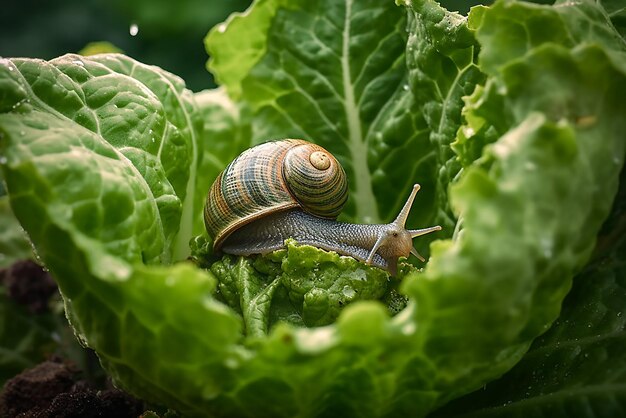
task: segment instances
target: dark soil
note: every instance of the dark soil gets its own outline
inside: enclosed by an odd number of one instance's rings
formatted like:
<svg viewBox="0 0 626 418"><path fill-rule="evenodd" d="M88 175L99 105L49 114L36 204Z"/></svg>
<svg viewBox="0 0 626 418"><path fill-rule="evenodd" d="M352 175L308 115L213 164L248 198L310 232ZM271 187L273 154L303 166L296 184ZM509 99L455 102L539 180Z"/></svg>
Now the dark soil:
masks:
<svg viewBox="0 0 626 418"><path fill-rule="evenodd" d="M0 417L38 418L55 418L59 417L74 418L102 418L106 417L135 418L141 415L144 410L142 402L121 391L114 388L108 388L104 390L97 390L84 380L78 380L80 373L71 366L63 363L52 361L46 361L33 368L18 375L6 383L0 395Z"/></svg>
<svg viewBox="0 0 626 418"><path fill-rule="evenodd" d="M48 272L44 271L42 267L30 260L25 260L16 262L8 268L0 271L0 282L6 285L8 296L16 302L27 307L28 310L33 313L40 313L45 312L48 308L48 303L51 296L56 293L57 289L56 284Z"/></svg>
<svg viewBox="0 0 626 418"><path fill-rule="evenodd" d="M56 359L49 360L19 374L6 382L0 393L0 418L18 418L103 418L107 417L134 418L139 417L145 409L142 402L115 388L98 373L99 366L95 355L85 363L86 370L82 372L71 363ZM48 311L51 297L57 293L57 286L49 274L33 261L26 260L16 262L9 267L0 271L0 284L7 288L6 294L15 302L26 307L31 313L36 314ZM97 371L90 367L92 362ZM89 376L89 380L84 380L84 376Z"/></svg>

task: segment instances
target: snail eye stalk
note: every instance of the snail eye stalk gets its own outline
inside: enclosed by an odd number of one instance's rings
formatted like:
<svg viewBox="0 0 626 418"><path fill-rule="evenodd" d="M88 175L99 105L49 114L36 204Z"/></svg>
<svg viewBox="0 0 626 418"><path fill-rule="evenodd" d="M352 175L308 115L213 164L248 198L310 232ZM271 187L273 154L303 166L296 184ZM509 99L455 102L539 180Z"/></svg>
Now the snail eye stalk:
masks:
<svg viewBox="0 0 626 418"><path fill-rule="evenodd" d="M420 184L414 184L413 188L410 195L404 205L402 209L396 218L393 223L394 224L404 229L405 224L406 222L416 195L420 188Z"/></svg>

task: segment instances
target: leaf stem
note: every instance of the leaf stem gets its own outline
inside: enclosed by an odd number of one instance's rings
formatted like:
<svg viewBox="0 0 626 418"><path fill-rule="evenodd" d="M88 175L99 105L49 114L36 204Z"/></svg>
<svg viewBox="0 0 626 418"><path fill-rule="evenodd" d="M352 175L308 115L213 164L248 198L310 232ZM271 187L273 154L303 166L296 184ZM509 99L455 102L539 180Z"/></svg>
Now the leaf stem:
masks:
<svg viewBox="0 0 626 418"><path fill-rule="evenodd" d="M367 163L367 145L364 141L358 107L355 99L354 88L352 82L350 64L350 38L351 26L350 22L353 0L346 0L346 4L342 42L341 66L344 89L344 106L347 121L349 146L354 173L354 198L356 202L356 215L359 220L368 223L379 223L380 221L377 204L371 185L371 175Z"/></svg>

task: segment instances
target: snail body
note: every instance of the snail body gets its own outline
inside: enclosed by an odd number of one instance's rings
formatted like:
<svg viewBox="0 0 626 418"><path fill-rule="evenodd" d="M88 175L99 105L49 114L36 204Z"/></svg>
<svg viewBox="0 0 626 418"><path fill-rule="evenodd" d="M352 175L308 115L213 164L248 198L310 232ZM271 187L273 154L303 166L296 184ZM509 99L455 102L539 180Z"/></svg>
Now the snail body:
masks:
<svg viewBox="0 0 626 418"><path fill-rule="evenodd" d="M411 194L395 221L388 224L365 225L339 222L335 220L347 200L348 190L345 172L334 157L320 146L301 140L288 139L261 144L246 151L234 160L216 179L208 194L204 215L207 231L214 239L214 251L238 255L263 254L282 248L286 239L292 238L301 244L305 244L347 255L384 269L395 275L398 258L412 253L423 260L413 247L412 238L441 229L437 226L418 230L405 230L404 225L419 186L415 185Z"/></svg>

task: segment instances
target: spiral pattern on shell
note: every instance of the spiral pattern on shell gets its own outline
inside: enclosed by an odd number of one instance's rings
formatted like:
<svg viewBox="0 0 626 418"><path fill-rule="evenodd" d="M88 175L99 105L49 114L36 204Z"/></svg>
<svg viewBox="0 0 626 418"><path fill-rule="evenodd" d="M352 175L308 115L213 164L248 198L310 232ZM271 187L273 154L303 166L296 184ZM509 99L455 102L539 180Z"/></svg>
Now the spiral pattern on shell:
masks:
<svg viewBox="0 0 626 418"><path fill-rule="evenodd" d="M204 216L206 229L214 239L214 247L217 251L230 233L244 225L269 214L290 209L299 208L316 216L333 219L337 217L346 201L348 196L347 178L343 169L334 157L322 147L303 140L287 139L258 145L245 151L232 161L218 177L210 188L205 207Z"/></svg>

